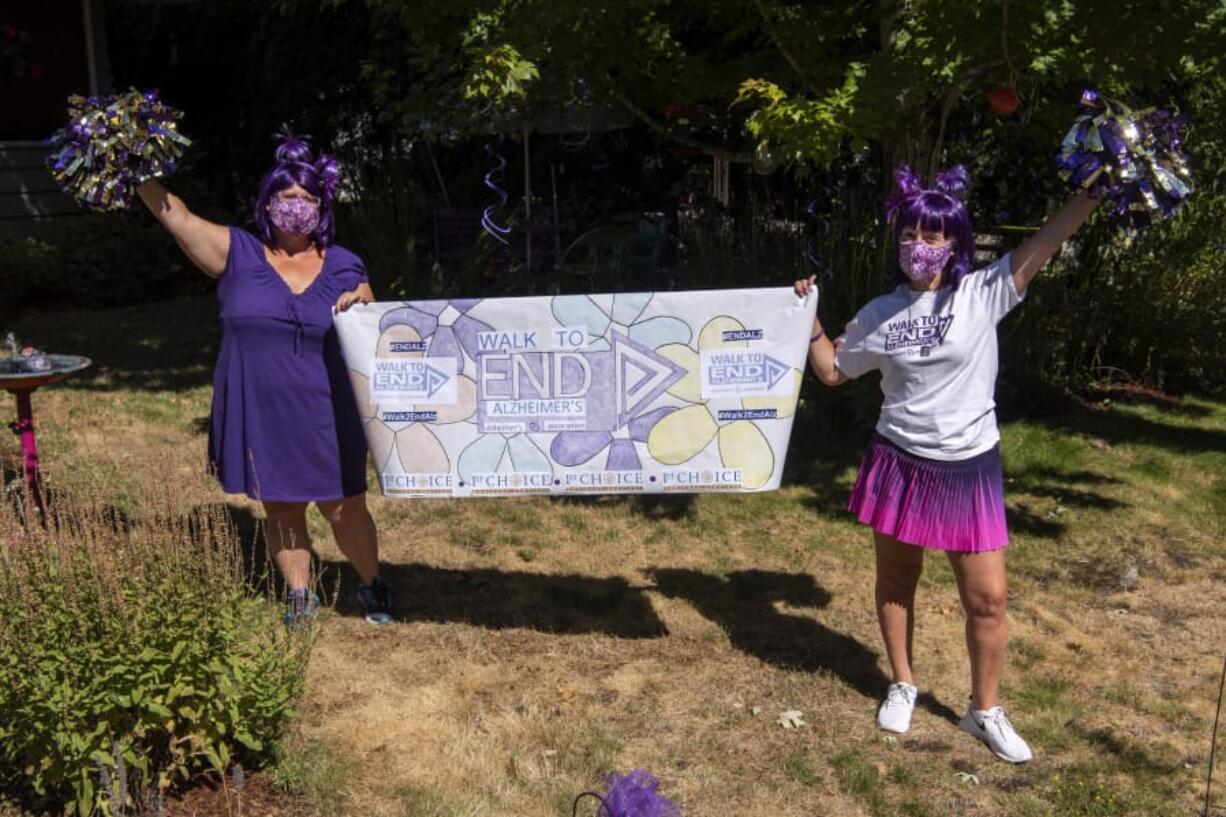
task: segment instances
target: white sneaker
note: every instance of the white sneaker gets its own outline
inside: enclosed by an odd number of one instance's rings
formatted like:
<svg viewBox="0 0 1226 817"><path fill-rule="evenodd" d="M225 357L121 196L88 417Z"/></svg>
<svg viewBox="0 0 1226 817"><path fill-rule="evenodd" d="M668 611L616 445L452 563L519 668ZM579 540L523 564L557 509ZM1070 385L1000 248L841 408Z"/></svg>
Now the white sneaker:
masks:
<svg viewBox="0 0 1226 817"><path fill-rule="evenodd" d="M879 709L877 716L877 725L882 730L901 734L907 732L909 728L917 697L917 687L904 682L898 682L890 685L885 699Z"/></svg>
<svg viewBox="0 0 1226 817"><path fill-rule="evenodd" d="M987 710L975 710L969 709L960 722L961 729L984 742L997 757L1010 763L1023 763L1031 760L1033 756L1028 744L1017 734L1000 705Z"/></svg>

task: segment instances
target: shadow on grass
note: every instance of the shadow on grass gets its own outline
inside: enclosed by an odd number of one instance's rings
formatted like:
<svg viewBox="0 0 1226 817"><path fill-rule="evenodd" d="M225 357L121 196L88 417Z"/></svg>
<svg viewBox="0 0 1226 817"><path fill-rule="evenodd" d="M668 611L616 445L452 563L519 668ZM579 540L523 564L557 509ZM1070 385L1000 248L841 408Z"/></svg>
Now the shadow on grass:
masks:
<svg viewBox="0 0 1226 817"><path fill-rule="evenodd" d="M457 622L493 629L522 628L557 634L601 633L622 638L655 638L668 633L643 590L620 578L596 578L573 574L548 574L488 569L446 569L418 563L400 564L384 562L380 571L396 596L398 621ZM241 543L244 572L258 593L268 592L275 580L262 536L262 523L244 506L230 504L226 506ZM336 590L335 609L340 615L357 616L362 612L353 595L358 577L346 561L316 560L320 582L327 596Z"/></svg>
<svg viewBox="0 0 1226 817"><path fill-rule="evenodd" d="M648 571L660 593L671 598L682 598L726 632L734 648L774 666L804 671L829 673L866 697L877 698L883 696L891 680L878 667L878 655L855 638L835 631L808 617L780 612L778 604L817 609L827 607L832 595L809 575L754 570L734 572L725 578L692 570L654 567ZM929 712L952 723L958 723L958 714L930 694L920 696L919 704Z"/></svg>
<svg viewBox="0 0 1226 817"><path fill-rule="evenodd" d="M618 577L597 578L574 574L550 574L492 569L446 569L418 563L404 564L383 564L381 573L396 595L398 621L461 622L490 629L524 628L554 634L582 634L599 633L622 638L653 638L666 635L668 630L641 589ZM347 562L324 562L325 571L341 571L343 589L336 601L336 611L343 615L361 615L352 591L357 579Z"/></svg>
<svg viewBox="0 0 1226 817"><path fill-rule="evenodd" d="M695 510L696 495L691 494L644 494L640 495L559 495L550 497L551 504L562 506L618 507L633 515L649 520L659 520L678 521L693 517Z"/></svg>
<svg viewBox="0 0 1226 817"><path fill-rule="evenodd" d="M1143 405L1155 408L1166 418L1200 419L1212 413L1210 409L1156 392L1109 390L1113 405L1087 402L1039 380L1030 379L1023 381L1003 381L998 389L998 417L1008 420L1025 419L1053 428L1104 440L1112 445L1127 444L1151 445L1176 453L1226 452L1226 431L1162 422L1116 406L1123 405ZM1091 391L1089 400L1102 394Z"/></svg>
<svg viewBox="0 0 1226 817"><path fill-rule="evenodd" d="M1134 444L1151 445L1176 453L1226 452L1226 431L1163 423L1128 412L1111 410L1099 412L1083 409L1044 420L1050 425L1070 432L1103 439L1112 444Z"/></svg>
<svg viewBox="0 0 1226 817"><path fill-rule="evenodd" d="M455 621L492 629L524 628L553 634L605 634L621 638L656 638L669 632L644 591L653 587L634 586L621 577L597 578L573 574L549 574L491 569L446 569L418 563L383 564L382 573L396 595L398 620L443 623ZM890 681L878 666L878 655L853 637L834 631L811 618L779 612L778 603L817 610L829 605L832 596L809 575L762 571L740 571L726 577L687 569L654 568L647 571L655 590L668 597L683 599L724 630L735 648L775 666L833 675L865 696L875 698L883 694ZM241 542L245 569L266 591L269 574L259 522L245 506L227 505ZM321 565L324 585L339 578L336 612L350 617L362 613L354 598L356 576L347 562L326 560ZM957 715L933 696L922 695L919 704L946 721L957 722Z"/></svg>
<svg viewBox="0 0 1226 817"><path fill-rule="evenodd" d="M85 355L93 359L93 366L56 387L82 391L182 391L210 383L218 345L219 333L215 299L206 295L130 307L102 310L76 310L53 314L34 312L21 316L12 329L27 343L50 352Z"/></svg>
<svg viewBox="0 0 1226 817"><path fill-rule="evenodd" d="M1073 723L1070 729L1093 748L1109 755L1119 764L1119 768L1135 780L1139 777L1145 777L1163 779L1179 772L1183 765L1183 759L1174 757L1165 761L1155 757L1148 748L1140 743L1114 733L1110 729L1098 728L1091 729Z"/></svg>
<svg viewBox="0 0 1226 817"><path fill-rule="evenodd" d="M1204 418L1213 412L1208 407L1184 401L1182 397L1143 387L1121 384L1117 385L1090 387L1087 397L1100 403L1106 400L1119 404L1144 405L1150 406L1163 412L1189 418Z"/></svg>
<svg viewBox="0 0 1226 817"><path fill-rule="evenodd" d="M1022 533L1041 538L1057 539L1067 525L1062 516L1066 509L1083 510L1114 510L1127 507L1128 503L1105 495L1091 488L1122 484L1120 479L1084 470L1068 471L1039 466L1017 470L1006 469L1007 482L1006 493L1008 527L1011 532ZM1024 498L1013 498L1019 493L1025 493Z"/></svg>

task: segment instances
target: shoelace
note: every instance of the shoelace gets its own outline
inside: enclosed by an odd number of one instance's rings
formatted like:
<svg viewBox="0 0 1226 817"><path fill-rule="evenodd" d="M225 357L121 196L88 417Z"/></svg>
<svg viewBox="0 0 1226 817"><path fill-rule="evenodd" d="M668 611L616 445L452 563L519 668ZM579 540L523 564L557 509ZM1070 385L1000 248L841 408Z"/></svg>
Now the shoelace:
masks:
<svg viewBox="0 0 1226 817"><path fill-rule="evenodd" d="M1002 732L1007 729L1009 732L1015 731L1003 710L997 708L984 717L982 727L986 731L989 724L994 724Z"/></svg>
<svg viewBox="0 0 1226 817"><path fill-rule="evenodd" d="M912 694L908 689L900 686L892 686L888 691L885 703L887 707L902 705L910 706L913 703Z"/></svg>

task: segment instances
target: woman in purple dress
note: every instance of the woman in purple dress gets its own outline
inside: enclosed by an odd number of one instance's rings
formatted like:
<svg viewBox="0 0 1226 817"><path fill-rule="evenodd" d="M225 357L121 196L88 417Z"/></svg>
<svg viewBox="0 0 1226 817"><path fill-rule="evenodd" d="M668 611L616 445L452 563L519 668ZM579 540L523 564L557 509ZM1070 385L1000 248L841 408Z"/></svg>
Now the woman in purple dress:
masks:
<svg viewBox="0 0 1226 817"><path fill-rule="evenodd" d="M361 258L334 243L333 197L340 178L337 163L327 155L315 159L307 142L290 136L276 149L276 164L262 180L254 211L256 233L212 223L196 215L156 180L141 186L139 196L197 267L216 280L222 336L215 372L208 455L225 492L243 493L262 503L267 517L265 536L271 557L287 583L287 624L312 614L319 602L308 588L312 553L306 522L306 508L313 501L329 522L338 546L359 575L358 597L371 623L389 623L394 612L392 594L380 576L376 527L366 505L366 442L332 322L332 312L374 299Z"/></svg>

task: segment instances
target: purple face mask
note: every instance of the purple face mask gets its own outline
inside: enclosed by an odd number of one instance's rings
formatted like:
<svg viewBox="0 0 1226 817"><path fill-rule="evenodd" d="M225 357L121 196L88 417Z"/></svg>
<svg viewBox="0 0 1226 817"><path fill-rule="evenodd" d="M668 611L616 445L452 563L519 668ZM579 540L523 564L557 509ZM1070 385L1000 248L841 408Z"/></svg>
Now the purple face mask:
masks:
<svg viewBox="0 0 1226 817"><path fill-rule="evenodd" d="M270 202L269 211L269 218L273 225L285 233L300 235L309 235L317 228L320 218L319 205L300 198L275 198Z"/></svg>
<svg viewBox="0 0 1226 817"><path fill-rule="evenodd" d="M953 251L952 243L948 242L940 246L929 245L919 239L910 241L899 241L899 263L903 272L909 279L919 282L930 281L943 270Z"/></svg>

